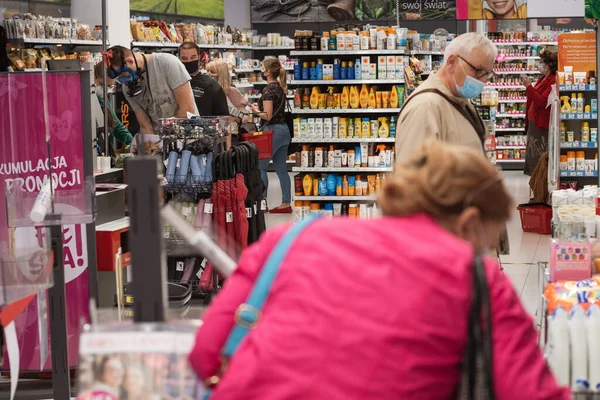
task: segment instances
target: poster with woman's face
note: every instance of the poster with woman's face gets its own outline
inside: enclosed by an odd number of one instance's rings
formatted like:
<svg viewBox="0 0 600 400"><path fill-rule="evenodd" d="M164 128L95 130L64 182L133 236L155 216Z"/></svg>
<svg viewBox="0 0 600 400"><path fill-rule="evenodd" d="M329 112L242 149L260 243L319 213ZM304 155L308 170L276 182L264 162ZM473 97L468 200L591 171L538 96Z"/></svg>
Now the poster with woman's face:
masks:
<svg viewBox="0 0 600 400"><path fill-rule="evenodd" d="M527 19L527 0L457 0L457 19L462 20L495 20L518 19Z"/></svg>

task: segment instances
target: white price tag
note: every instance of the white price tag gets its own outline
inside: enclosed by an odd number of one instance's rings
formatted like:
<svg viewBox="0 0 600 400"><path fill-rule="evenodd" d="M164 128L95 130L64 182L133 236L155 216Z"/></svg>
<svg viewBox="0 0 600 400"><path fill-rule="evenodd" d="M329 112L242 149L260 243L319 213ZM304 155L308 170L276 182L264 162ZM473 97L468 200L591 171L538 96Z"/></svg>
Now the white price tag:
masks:
<svg viewBox="0 0 600 400"><path fill-rule="evenodd" d="M204 207L204 213L207 214L213 214L213 204L211 203L206 203Z"/></svg>
<svg viewBox="0 0 600 400"><path fill-rule="evenodd" d="M181 272L185 271L184 270L184 264L185 266L184 262L180 261L179 260L176 264L176 271Z"/></svg>
<svg viewBox="0 0 600 400"><path fill-rule="evenodd" d="M267 207L267 203L266 200L262 200L261 203L261 209L262 211L266 211Z"/></svg>
<svg viewBox="0 0 600 400"><path fill-rule="evenodd" d="M252 208L246 208L246 217L248 218L252 218Z"/></svg>
<svg viewBox="0 0 600 400"><path fill-rule="evenodd" d="M233 212L227 212L226 215L226 222L228 223L232 223L234 219L233 214Z"/></svg>
<svg viewBox="0 0 600 400"><path fill-rule="evenodd" d="M258 209L257 204L258 203L254 203L253 207L254 209L254 214L257 214Z"/></svg>
<svg viewBox="0 0 600 400"><path fill-rule="evenodd" d="M182 215L187 217L192 215L192 208L190 207L183 207L182 210Z"/></svg>
<svg viewBox="0 0 600 400"><path fill-rule="evenodd" d="M169 239L170 237L170 233L169 231L165 231L163 235L163 236L165 239Z"/></svg>
<svg viewBox="0 0 600 400"><path fill-rule="evenodd" d="M204 258L201 264L201 268L204 269L206 268L208 261L208 259L206 258Z"/></svg>

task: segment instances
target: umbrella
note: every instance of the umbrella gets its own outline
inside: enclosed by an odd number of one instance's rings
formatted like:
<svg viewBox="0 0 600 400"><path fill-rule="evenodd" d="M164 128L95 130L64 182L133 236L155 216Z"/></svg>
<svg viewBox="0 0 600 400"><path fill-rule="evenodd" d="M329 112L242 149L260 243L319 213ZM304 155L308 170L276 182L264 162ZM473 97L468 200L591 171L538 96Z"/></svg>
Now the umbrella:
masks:
<svg viewBox="0 0 600 400"><path fill-rule="evenodd" d="M238 251L240 254L248 245L248 239L249 223L245 203L249 192L245 182L243 171L246 161L247 150L242 147L235 147L233 150L233 154L235 158L236 173L235 178L235 189L232 194L234 205L234 223L235 239Z"/></svg>

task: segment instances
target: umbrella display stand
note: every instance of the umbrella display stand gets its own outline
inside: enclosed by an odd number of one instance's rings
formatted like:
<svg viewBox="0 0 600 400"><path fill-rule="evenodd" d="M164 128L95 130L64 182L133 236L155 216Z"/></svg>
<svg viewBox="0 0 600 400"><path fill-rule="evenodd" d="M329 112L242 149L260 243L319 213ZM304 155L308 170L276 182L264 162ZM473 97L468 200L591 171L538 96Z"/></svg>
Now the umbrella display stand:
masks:
<svg viewBox="0 0 600 400"><path fill-rule="evenodd" d="M230 122L228 117L202 117L193 119L181 118L161 119L159 136L163 143L164 177L162 181L162 187L166 201L191 224L198 230L202 230L212 238L216 234L213 230L214 209L212 201L214 176L214 164L217 157L225 150ZM219 287L218 276L212 270L206 271L206 258L193 247L172 227L166 222L163 235L167 257L167 280L171 283L191 286L192 296L209 300L211 296Z"/></svg>

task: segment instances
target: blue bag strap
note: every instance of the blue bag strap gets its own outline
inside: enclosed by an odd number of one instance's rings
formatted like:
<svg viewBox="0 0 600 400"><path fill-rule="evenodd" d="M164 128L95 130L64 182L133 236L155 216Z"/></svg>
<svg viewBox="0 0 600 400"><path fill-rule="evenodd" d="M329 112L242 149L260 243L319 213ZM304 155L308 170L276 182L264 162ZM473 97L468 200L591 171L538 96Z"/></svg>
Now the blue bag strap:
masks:
<svg viewBox="0 0 600 400"><path fill-rule="evenodd" d="M282 262L291 246L296 238L301 232L318 218L313 216L305 219L293 226L284 236L275 247L261 271L245 303L239 306L235 316L236 324L233 328L223 349L223 355L227 358L231 358L239 346L241 342L259 320L261 311L267 299Z"/></svg>

